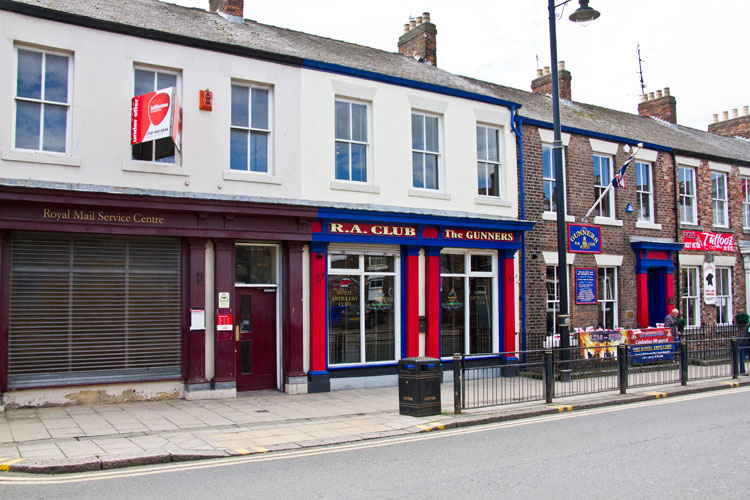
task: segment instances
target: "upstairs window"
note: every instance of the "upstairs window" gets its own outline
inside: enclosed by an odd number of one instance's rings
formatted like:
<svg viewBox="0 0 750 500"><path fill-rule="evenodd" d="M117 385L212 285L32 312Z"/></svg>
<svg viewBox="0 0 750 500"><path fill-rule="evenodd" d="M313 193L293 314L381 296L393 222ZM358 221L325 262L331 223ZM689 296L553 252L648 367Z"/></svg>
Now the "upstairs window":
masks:
<svg viewBox="0 0 750 500"><path fill-rule="evenodd" d="M17 54L18 59L16 84L15 113L15 148L28 150L58 153L66 153L68 149L68 128L70 109L70 82L71 60L70 56L18 47Z"/></svg>
<svg viewBox="0 0 750 500"><path fill-rule="evenodd" d="M612 180L612 165L611 158L607 156L593 155L594 175L594 188L595 200L599 199L603 193L609 186ZM598 216L608 218L614 218L615 213L614 208L614 191L610 190L606 196L602 199L598 205Z"/></svg>
<svg viewBox="0 0 750 500"><path fill-rule="evenodd" d="M335 105L335 180L346 181L367 182L368 156L369 149L368 136L368 106L363 103L341 100L336 100Z"/></svg>
<svg viewBox="0 0 750 500"><path fill-rule="evenodd" d="M178 163L178 153L171 137L168 137L133 145L132 148L132 158L136 160L167 163ZM134 72L134 91L133 95L137 96L172 87L178 87L179 74L161 70L140 69L136 68Z"/></svg>
<svg viewBox="0 0 750 500"><path fill-rule="evenodd" d="M742 192L742 199L743 221L743 226L746 230L750 228L750 178L741 178Z"/></svg>
<svg viewBox="0 0 750 500"><path fill-rule="evenodd" d="M477 125L477 158L478 180L478 195L483 196L500 197L502 192L501 185L500 139L500 132L498 128Z"/></svg>
<svg viewBox="0 0 750 500"><path fill-rule="evenodd" d="M412 113L412 149L413 171L413 187L436 190L440 189L439 182L440 154L439 144L440 140L439 131L439 117L417 113Z"/></svg>
<svg viewBox="0 0 750 500"><path fill-rule="evenodd" d="M638 201L638 220L645 222L654 222L653 197L652 170L650 163L635 161L636 173L636 193Z"/></svg>
<svg viewBox="0 0 750 500"><path fill-rule="evenodd" d="M727 183L727 177L725 173L717 172L711 172L712 199L713 207L713 225L720 227L728 227L729 223L728 212Z"/></svg>
<svg viewBox="0 0 750 500"><path fill-rule="evenodd" d="M230 170L234 170L265 173L269 173L270 115L270 106L271 94L270 89L262 87L233 84L231 88L232 105L231 110Z"/></svg>
<svg viewBox="0 0 750 500"><path fill-rule="evenodd" d="M687 224L697 224L696 182L695 175L695 169L688 167L678 166L679 195L680 211L680 222Z"/></svg>

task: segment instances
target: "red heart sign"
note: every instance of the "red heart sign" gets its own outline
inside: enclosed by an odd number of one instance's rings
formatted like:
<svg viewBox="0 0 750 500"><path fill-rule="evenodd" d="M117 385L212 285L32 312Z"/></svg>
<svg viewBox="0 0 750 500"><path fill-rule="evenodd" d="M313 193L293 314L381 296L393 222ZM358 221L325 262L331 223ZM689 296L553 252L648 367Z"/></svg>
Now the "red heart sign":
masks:
<svg viewBox="0 0 750 500"><path fill-rule="evenodd" d="M164 93L154 95L148 105L148 115L152 124L159 125L167 114L169 110L170 102L169 94Z"/></svg>

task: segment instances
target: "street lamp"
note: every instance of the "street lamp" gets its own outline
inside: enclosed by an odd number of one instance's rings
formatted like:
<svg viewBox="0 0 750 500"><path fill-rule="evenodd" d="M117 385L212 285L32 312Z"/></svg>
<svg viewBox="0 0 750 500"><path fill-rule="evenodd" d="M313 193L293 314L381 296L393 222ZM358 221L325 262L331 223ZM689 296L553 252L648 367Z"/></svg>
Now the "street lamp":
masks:
<svg viewBox="0 0 750 500"><path fill-rule="evenodd" d="M558 316L562 366L561 375L562 380L570 380L570 374L568 361L570 360L570 326L569 293L567 262L567 241L565 227L565 182L563 170L563 148L561 136L559 84L556 38L555 0L548 0L551 61L552 73L553 131L553 156L554 160L557 192L558 269L560 309ZM588 6L588 0L579 0L579 8L568 18L572 21L580 23L584 26L599 17L600 13ZM565 5L572 0L566 0L559 5Z"/></svg>

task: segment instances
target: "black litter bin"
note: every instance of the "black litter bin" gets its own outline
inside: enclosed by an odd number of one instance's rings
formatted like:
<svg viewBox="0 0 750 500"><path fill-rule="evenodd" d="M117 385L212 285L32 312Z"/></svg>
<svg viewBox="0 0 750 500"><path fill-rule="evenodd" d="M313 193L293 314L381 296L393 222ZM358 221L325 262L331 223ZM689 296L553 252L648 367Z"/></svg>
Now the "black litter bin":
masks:
<svg viewBox="0 0 750 500"><path fill-rule="evenodd" d="M425 357L402 358L399 362L399 410L401 415L422 416L436 415L441 413L440 374L440 359Z"/></svg>

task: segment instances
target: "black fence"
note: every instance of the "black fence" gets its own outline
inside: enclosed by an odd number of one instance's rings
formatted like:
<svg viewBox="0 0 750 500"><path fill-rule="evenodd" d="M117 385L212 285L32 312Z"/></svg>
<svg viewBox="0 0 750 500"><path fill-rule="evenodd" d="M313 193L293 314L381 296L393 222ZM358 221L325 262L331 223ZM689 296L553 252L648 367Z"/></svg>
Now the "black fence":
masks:
<svg viewBox="0 0 750 500"><path fill-rule="evenodd" d="M686 386L688 381L730 377L736 378L740 372L738 340L739 328L731 326L709 326L699 329L687 330L682 334L679 342L664 342L651 346L621 344L616 346L578 347L477 355L454 355L454 376L455 412L460 413L462 409L470 409L532 401L545 401L550 403L556 398L615 391L625 394L629 388L656 386L679 383Z"/></svg>

